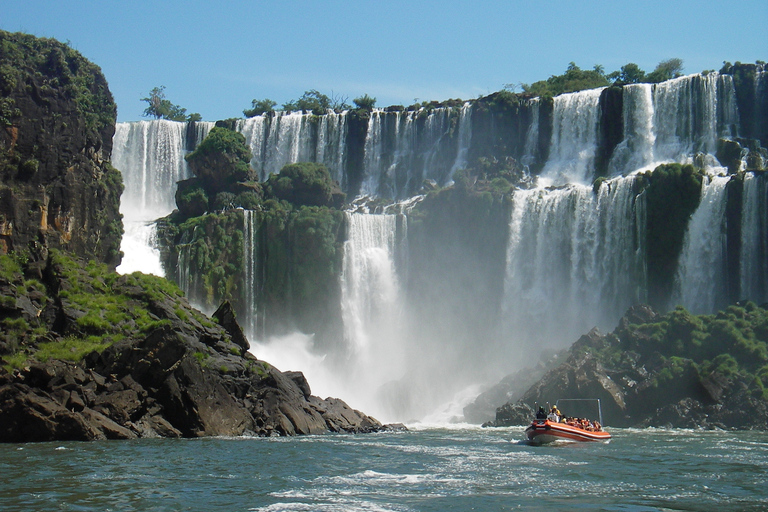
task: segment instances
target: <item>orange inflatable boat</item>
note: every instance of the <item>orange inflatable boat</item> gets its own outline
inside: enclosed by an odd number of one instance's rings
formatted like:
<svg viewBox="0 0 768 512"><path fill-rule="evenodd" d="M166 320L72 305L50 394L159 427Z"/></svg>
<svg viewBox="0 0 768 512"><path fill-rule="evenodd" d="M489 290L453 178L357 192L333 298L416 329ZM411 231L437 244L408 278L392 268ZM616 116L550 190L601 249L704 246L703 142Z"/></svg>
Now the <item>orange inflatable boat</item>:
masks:
<svg viewBox="0 0 768 512"><path fill-rule="evenodd" d="M532 443L539 444L543 444L558 441L573 441L577 442L596 441L607 441L611 439L611 434L603 430L597 431L590 431L563 423L556 423L546 419L534 420L530 426L525 429L527 437Z"/></svg>

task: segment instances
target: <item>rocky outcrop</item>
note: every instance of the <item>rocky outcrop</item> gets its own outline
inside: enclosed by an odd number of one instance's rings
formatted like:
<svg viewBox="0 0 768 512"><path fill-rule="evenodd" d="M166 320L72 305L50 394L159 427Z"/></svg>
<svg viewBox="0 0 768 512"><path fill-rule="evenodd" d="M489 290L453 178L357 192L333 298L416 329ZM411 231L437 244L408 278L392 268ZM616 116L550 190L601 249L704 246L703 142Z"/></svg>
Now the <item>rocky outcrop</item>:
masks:
<svg viewBox="0 0 768 512"><path fill-rule="evenodd" d="M67 45L51 39L41 39L25 34L0 31L0 185L0 253L31 250L33 258L40 247L66 249L80 256L106 262L112 266L119 264L119 247L122 230L119 205L122 183L119 172L109 165L116 114L116 107L101 70Z"/></svg>
<svg viewBox="0 0 768 512"><path fill-rule="evenodd" d="M248 352L248 343L228 303L221 306L211 321L189 305L176 288L161 279L137 274L120 277L94 265L81 265L54 251L41 271L42 281L23 278L24 266L13 268L7 255L2 257L0 285L4 293L0 321L5 327L14 326L10 336L4 335L0 350L4 363L26 357L28 362L11 372L0 367L0 442L67 440L122 439L141 437L178 437L317 434L328 432L370 432L384 428L377 420L351 408L340 399L315 397L301 372L282 372ZM70 347L71 362L49 356L58 347ZM78 358L77 353L90 346L97 348ZM54 354L68 354L67 348Z"/></svg>
<svg viewBox="0 0 768 512"><path fill-rule="evenodd" d="M765 428L768 423L768 404L761 379L766 356L759 340L751 349L750 355L740 357L741 348L727 341L727 321L755 321L756 330L761 332L765 310L751 305L746 308L732 307L726 312L710 317L696 317L680 309L662 317L646 306L635 306L626 313L613 333L603 334L595 329L577 340L564 363L549 371L526 391L518 401L509 402L496 410L496 418L489 426L523 425L530 422L534 414L532 406L565 398L573 399L596 398L601 400L603 416L607 425L622 427L729 428ZM564 414L583 415L571 410L566 405L560 407Z"/></svg>

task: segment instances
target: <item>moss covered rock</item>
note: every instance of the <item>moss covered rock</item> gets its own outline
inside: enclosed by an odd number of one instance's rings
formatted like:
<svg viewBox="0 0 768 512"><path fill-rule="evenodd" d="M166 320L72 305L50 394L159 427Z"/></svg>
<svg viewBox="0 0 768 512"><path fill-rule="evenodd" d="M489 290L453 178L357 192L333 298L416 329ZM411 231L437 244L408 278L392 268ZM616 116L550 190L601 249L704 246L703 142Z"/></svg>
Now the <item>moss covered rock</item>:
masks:
<svg viewBox="0 0 768 512"><path fill-rule="evenodd" d="M69 46L52 39L38 38L30 35L0 31L0 252L27 251L35 258L45 258L44 249L48 247L66 249L80 256L106 262L115 267L120 261L119 245L123 231L119 207L122 184L120 173L109 164L116 116L116 107L101 70Z"/></svg>

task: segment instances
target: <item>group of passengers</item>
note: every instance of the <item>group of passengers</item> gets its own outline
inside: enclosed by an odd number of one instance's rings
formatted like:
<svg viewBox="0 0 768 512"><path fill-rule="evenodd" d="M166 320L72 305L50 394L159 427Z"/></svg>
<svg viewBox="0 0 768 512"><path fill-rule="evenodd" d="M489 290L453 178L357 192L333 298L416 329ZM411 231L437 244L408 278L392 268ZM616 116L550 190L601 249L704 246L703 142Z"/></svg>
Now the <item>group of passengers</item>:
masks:
<svg viewBox="0 0 768 512"><path fill-rule="evenodd" d="M591 432L598 432L602 431L602 425L597 421L593 421L583 418L567 417L560 412L557 406L553 406L549 414L547 415L543 407L540 407L536 415L536 419L546 419L555 423L562 423Z"/></svg>

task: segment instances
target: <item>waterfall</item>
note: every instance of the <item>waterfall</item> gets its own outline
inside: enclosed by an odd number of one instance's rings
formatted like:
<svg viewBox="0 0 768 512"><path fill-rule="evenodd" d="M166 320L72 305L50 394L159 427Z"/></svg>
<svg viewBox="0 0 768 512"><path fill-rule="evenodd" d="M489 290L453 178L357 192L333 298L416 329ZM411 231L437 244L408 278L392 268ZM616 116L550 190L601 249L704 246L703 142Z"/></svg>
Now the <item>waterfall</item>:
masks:
<svg viewBox="0 0 768 512"><path fill-rule="evenodd" d="M524 152L521 162L523 165L528 166L532 165L536 160L539 150L539 137L540 115L540 98L536 97L529 101L529 103L531 110L531 122L526 133Z"/></svg>
<svg viewBox="0 0 768 512"><path fill-rule="evenodd" d="M732 77L715 73L704 75L694 75L683 77L657 84L632 84L623 86L623 110L624 136L622 141L614 150L609 165L610 175L626 174L641 169L653 169L659 164L667 162L690 163L698 153L705 157L695 163L711 167L719 166L714 157L718 138L730 138L736 136L739 117Z"/></svg>
<svg viewBox="0 0 768 512"><path fill-rule="evenodd" d="M471 103L467 102L461 107L458 123L458 149L455 161L451 169L451 174L456 170L465 168L467 164L467 158L472 136L471 111Z"/></svg>
<svg viewBox="0 0 768 512"><path fill-rule="evenodd" d="M194 281L196 276L191 274L190 270L191 256L191 246L187 243L177 244L178 257L176 273L178 286L183 291L185 296L191 301L192 294L196 290Z"/></svg>
<svg viewBox="0 0 768 512"><path fill-rule="evenodd" d="M656 162L688 162L698 153L706 155L715 155L718 138L735 136L734 130L738 123L738 112L736 108L735 90L731 76L711 73L705 75L693 75L679 78L656 84L653 91L654 115L653 125L656 131L654 154ZM704 164L713 165L714 160L711 156Z"/></svg>
<svg viewBox="0 0 768 512"><path fill-rule="evenodd" d="M341 355L345 372L352 377L349 381L350 393L358 399L367 403L366 409L374 410L382 404L369 403L372 393L385 383L397 377L405 362L402 343L401 309L403 304L398 273L396 266L397 253L397 215L347 213L348 239L344 244L344 253L341 278L342 304L345 350ZM365 381L365 390L359 389L359 382Z"/></svg>
<svg viewBox="0 0 768 512"><path fill-rule="evenodd" d="M310 132L311 128L310 121L311 114L305 114L301 112L277 112L269 115L262 115L238 121L235 129L241 132L246 138L246 142L252 150L251 166L257 171L261 181L266 180L270 174L278 174L284 165L304 161L314 161Z"/></svg>
<svg viewBox="0 0 768 512"><path fill-rule="evenodd" d="M597 143L597 128L599 117L599 101L603 88L560 95L554 98L553 131L550 146L549 158L543 170L543 177L557 184L572 183L590 184L593 179L593 166Z"/></svg>
<svg viewBox="0 0 768 512"><path fill-rule="evenodd" d="M258 269L258 212L253 210L243 210L243 266L244 270L243 295L243 304L241 309L245 311L245 318L240 320L249 338L254 339L258 332L257 327L258 313L257 306L258 278L259 274Z"/></svg>
<svg viewBox="0 0 768 512"><path fill-rule="evenodd" d="M332 179L336 181L344 186L346 181L344 174L346 166L346 142L348 129L347 126L347 111L337 113L330 111L322 117L318 129L316 161L323 164L329 169Z"/></svg>
<svg viewBox="0 0 768 512"><path fill-rule="evenodd" d="M364 177L361 191L362 195L391 197L401 199L416 193L425 179L433 180L440 186L448 183L456 166L466 164L466 155L471 137L471 106L466 104L460 109L445 107L428 110L423 108L417 111L389 112L377 109L371 112L364 148Z"/></svg>
<svg viewBox="0 0 768 512"><path fill-rule="evenodd" d="M266 180L270 174L278 174L284 165L300 162L315 162L324 164L329 170L333 179L342 183L344 178L347 126L347 112L337 113L330 110L322 116L316 116L311 113L293 112L279 112L257 116L237 121L235 129L243 134L252 152L251 166L257 171L261 181Z"/></svg>
<svg viewBox="0 0 768 512"><path fill-rule="evenodd" d="M311 148L309 133L310 126L309 121L311 114L305 114L301 112L278 112L272 117L266 140L264 159L260 168L256 167L260 172L260 180L266 180L270 174L278 174L286 164L304 161L312 161Z"/></svg>
<svg viewBox="0 0 768 512"><path fill-rule="evenodd" d="M344 245L344 256L341 279L342 285L342 311L344 323L345 340L351 352L357 354L365 354L373 345L372 339L390 330L392 325L397 323L399 312L399 283L395 267L396 227L397 216L391 215L346 213L350 233Z"/></svg>
<svg viewBox="0 0 768 512"><path fill-rule="evenodd" d="M347 234L339 279L341 322L334 317L333 332L322 340L322 355L309 334L302 345L316 366L329 369L328 381L343 384L333 392L369 413L412 420L462 385L476 383L498 367L528 364L520 354L538 355L543 348L562 348L595 326L610 331L629 306L647 301L645 195L636 193L644 181L633 173L666 162L705 164L713 175L718 138L741 136L733 77L712 73L679 78L658 84L635 84L623 86L621 112L601 112L601 89L561 95L550 101L528 100L517 119L511 111L484 119L471 101L459 107L426 108L414 111L371 111L365 138L348 130L348 113L309 114L281 112L240 120L236 124L252 151L252 165L263 181L289 163L308 161L324 163L345 191L360 182L362 195L414 199L395 208L370 207L381 214L346 213ZM671 299L696 312L710 313L727 301L726 275L740 288L740 298L768 302L768 179L748 172L744 177L740 240L729 241L730 252L741 246L738 262L726 261L725 233L738 233L738 226L725 226L727 178L711 177L702 185L700 206L690 220ZM410 207L426 178L444 186L450 183L453 172L467 165L467 157L487 151L497 157L512 156L535 170L543 168L540 183L559 187L512 191L509 204L508 244L483 253L487 239L479 238L477 252L453 248L450 235L461 230L444 221L434 254L450 254L451 268L436 268L428 280L412 273L432 263L414 243L410 263L404 241ZM135 269L162 273L153 240L154 220L173 210L176 181L190 177L183 155L210 131L212 123L185 124L166 121L118 123L114 139L113 164L122 171L126 187L120 206L126 220L123 272ZM428 297L436 303L425 312L450 310L454 317L414 318L409 313L419 296L418 286L464 268L475 269L477 253L494 255L484 279L494 283L488 301L488 336L468 343L467 338L480 330L460 316L463 294L441 303L441 297L465 290L436 287ZM243 283L237 313L252 343L266 342L278 329L264 323L269 304L256 309L266 268L259 264L259 213L243 210ZM592 188L602 117L620 114L624 132L611 138L612 144L621 139L608 162L609 179ZM195 270L201 249L184 238L178 246L177 280L191 301L204 288ZM419 224L425 217L413 217L410 236L416 237L437 224ZM759 70L754 92L765 91L764 70ZM508 132L510 140L485 139L486 125L492 127L489 138ZM275 342L275 350L290 355L293 345ZM479 273L468 271L465 285L476 286ZM513 128L501 130L498 123L510 119ZM548 133L553 124L548 149L542 132ZM738 212L728 211L728 219L738 220ZM472 334L454 332L459 324ZM348 147L350 141L365 147Z"/></svg>
<svg viewBox="0 0 768 512"><path fill-rule="evenodd" d="M623 112L624 140L615 148L609 164L609 171L611 175L618 175L645 168L653 168L654 156L653 149L656 139L653 122L654 117L653 88L652 84L634 84L623 86Z"/></svg>
<svg viewBox="0 0 768 512"><path fill-rule="evenodd" d="M122 264L117 268L120 273L139 271L163 275L158 252L154 245L155 220L169 214L175 207L176 182L190 177L185 158L187 147L194 146L206 136L214 123L196 123L195 141L187 141L187 123L162 120L116 124L113 141L112 164L122 173L124 186L120 207L125 227L125 233L121 246L124 256Z"/></svg>
<svg viewBox="0 0 768 512"><path fill-rule="evenodd" d="M727 305L727 285L725 220L726 188L729 177L713 177L703 181L700 204L690 219L678 265L672 306L680 304L695 314L708 314Z"/></svg>
<svg viewBox="0 0 768 512"><path fill-rule="evenodd" d="M246 144L250 147L252 155L251 164L252 168L258 172L260 182L265 179L263 170L266 150L266 139L269 129L271 117L267 115L259 115L242 120L238 120L236 126L236 130L244 135L246 140Z"/></svg>
<svg viewBox="0 0 768 512"><path fill-rule="evenodd" d="M523 345L533 348L538 345L561 346L597 325L603 328L612 328L628 307L645 299L643 241L642 208L634 191L634 177L604 181L596 195L591 187L576 185L555 189L516 190L513 196L513 206L509 227L510 236L508 249L504 299L505 331L515 338L516 347Z"/></svg>
<svg viewBox="0 0 768 512"><path fill-rule="evenodd" d="M759 177L747 172L744 179L741 227L740 289L740 297L760 304L768 302L768 180L765 176Z"/></svg>

